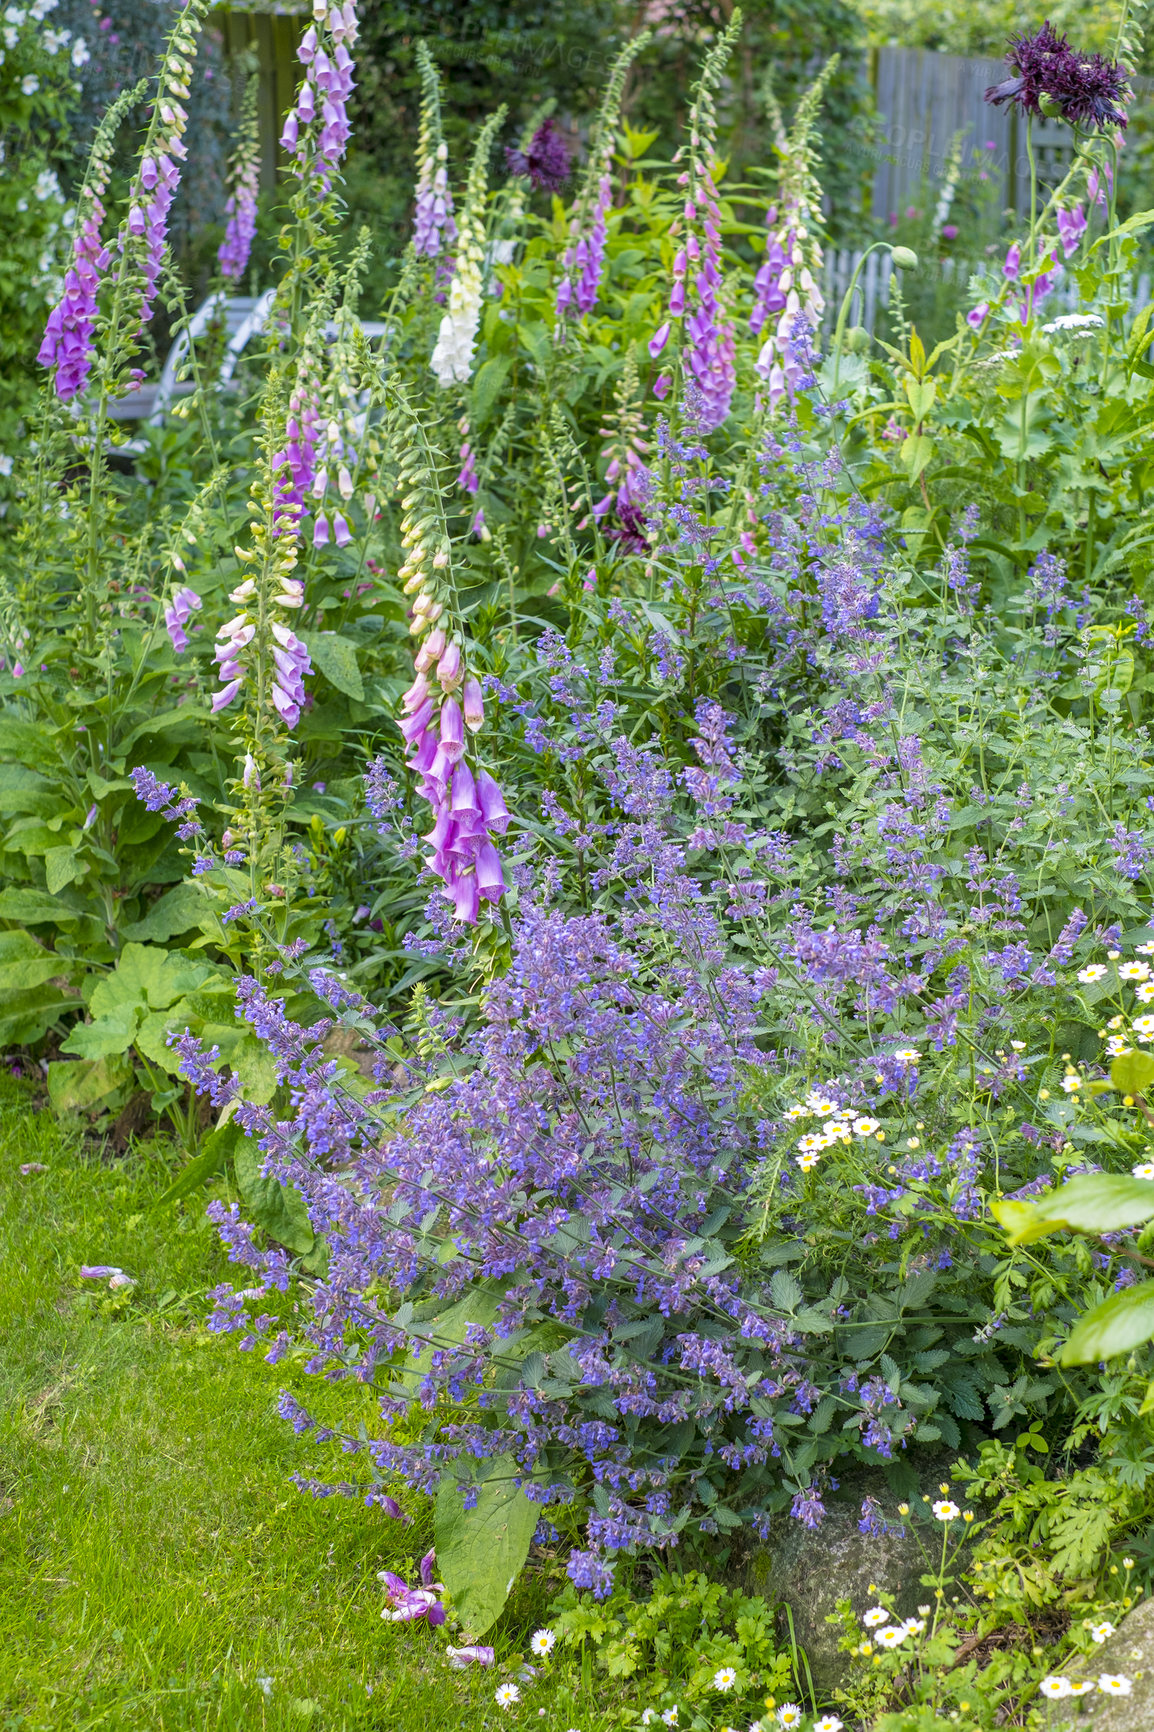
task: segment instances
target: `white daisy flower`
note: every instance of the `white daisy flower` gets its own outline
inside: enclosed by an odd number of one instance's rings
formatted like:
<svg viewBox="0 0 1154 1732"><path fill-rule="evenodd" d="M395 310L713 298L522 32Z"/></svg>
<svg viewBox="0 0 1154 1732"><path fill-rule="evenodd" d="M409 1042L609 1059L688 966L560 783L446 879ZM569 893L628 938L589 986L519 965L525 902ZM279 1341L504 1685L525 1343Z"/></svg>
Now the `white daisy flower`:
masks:
<svg viewBox="0 0 1154 1732"><path fill-rule="evenodd" d="M836 1112L836 1103L826 1097L818 1095L808 1095L805 1102L812 1112L820 1116L827 1116Z"/></svg>
<svg viewBox="0 0 1154 1732"><path fill-rule="evenodd" d="M1083 1079L1076 1073L1067 1073L1062 1080L1062 1088L1068 1095L1077 1092L1082 1085Z"/></svg>
<svg viewBox="0 0 1154 1732"><path fill-rule="evenodd" d="M800 1138L795 1146L804 1153L817 1151L827 1146L824 1136L818 1133L807 1133Z"/></svg>
<svg viewBox="0 0 1154 1732"><path fill-rule="evenodd" d="M961 1512L958 1506L952 1501L943 1499L933 1503L932 1512L936 1519L942 1522L949 1522L958 1518Z"/></svg>
<svg viewBox="0 0 1154 1732"><path fill-rule="evenodd" d="M1104 1694L1115 1696L1129 1696L1132 1692L1132 1681L1124 1675L1101 1674L1098 1679L1097 1686L1099 1691Z"/></svg>
<svg viewBox="0 0 1154 1732"><path fill-rule="evenodd" d="M872 1136L880 1127L880 1121L868 1116L863 1116L854 1120L852 1128L855 1134L864 1137Z"/></svg>
<svg viewBox="0 0 1154 1732"><path fill-rule="evenodd" d="M661 1716L662 1723L668 1727L675 1727L678 1723L678 1706L675 1705L664 1711Z"/></svg>
<svg viewBox="0 0 1154 1732"><path fill-rule="evenodd" d="M556 1633L549 1629L543 1628L536 1631L530 1639L530 1648L532 1653L539 1657L547 1657L552 1651L556 1643Z"/></svg>
<svg viewBox="0 0 1154 1732"><path fill-rule="evenodd" d="M903 1065L916 1065L922 1056L920 1050L912 1048L896 1049L892 1057Z"/></svg>
<svg viewBox="0 0 1154 1732"><path fill-rule="evenodd" d="M1148 1161L1134 1166L1132 1169L1132 1176L1145 1180L1154 1181L1154 1161Z"/></svg>
<svg viewBox="0 0 1154 1732"><path fill-rule="evenodd" d="M890 1626L879 1631L875 1639L880 1646L886 1649L893 1649L899 1646L905 1641L907 1633L904 1626Z"/></svg>
<svg viewBox="0 0 1154 1732"><path fill-rule="evenodd" d="M1144 981L1150 977L1150 966L1147 962L1131 961L1120 965L1118 969L1118 976L1125 980Z"/></svg>
<svg viewBox="0 0 1154 1732"><path fill-rule="evenodd" d="M1051 1700L1058 1700L1068 1698L1072 1693L1071 1681L1063 1675L1050 1675L1043 1679L1039 1686L1040 1693L1045 1697Z"/></svg>
<svg viewBox="0 0 1154 1732"><path fill-rule="evenodd" d="M1104 964L1091 964L1078 971L1077 979L1084 984L1092 984L1103 978L1109 972Z"/></svg>
<svg viewBox="0 0 1154 1732"><path fill-rule="evenodd" d="M785 1110L784 1117L788 1120L799 1120L810 1116L810 1112L808 1108L803 1105L795 1103Z"/></svg>
<svg viewBox="0 0 1154 1732"><path fill-rule="evenodd" d="M1146 1004L1154 1001L1154 981L1147 981L1136 986L1135 995L1139 1002Z"/></svg>
<svg viewBox="0 0 1154 1732"><path fill-rule="evenodd" d="M837 1717L833 1715L827 1715L815 1722L813 1732L843 1732L843 1722Z"/></svg>
<svg viewBox="0 0 1154 1732"><path fill-rule="evenodd" d="M1079 1697L1095 1690L1097 1687L1093 1679L1086 1681L1072 1682L1070 1686L1070 1694L1076 1697Z"/></svg>
<svg viewBox="0 0 1154 1732"><path fill-rule="evenodd" d="M495 1700L498 1706L505 1708L510 1708L520 1700L520 1693L518 1687L512 1683L506 1683L499 1686L495 1693Z"/></svg>
<svg viewBox="0 0 1154 1732"><path fill-rule="evenodd" d="M715 1674L713 1680L713 1687L719 1691L729 1691L735 1685L737 1677L736 1671L731 1665L719 1669Z"/></svg>
<svg viewBox="0 0 1154 1732"><path fill-rule="evenodd" d="M916 1618L912 1617L905 1620L903 1628L907 1635L916 1635L921 1633L925 1628L925 1622L924 1618Z"/></svg>
<svg viewBox="0 0 1154 1732"><path fill-rule="evenodd" d="M1115 1057L1128 1055L1133 1050L1128 1044L1126 1038L1120 1035L1111 1035L1106 1043L1108 1056Z"/></svg>
<svg viewBox="0 0 1154 1732"><path fill-rule="evenodd" d="M875 1606L862 1615L862 1623L868 1629L874 1629L888 1622L890 1614L883 1606Z"/></svg>
<svg viewBox="0 0 1154 1732"><path fill-rule="evenodd" d="M1154 1035L1154 1014L1145 1014L1135 1018L1132 1023L1132 1030L1142 1040L1150 1040Z"/></svg>
<svg viewBox="0 0 1154 1732"><path fill-rule="evenodd" d="M1099 1646L1115 1634L1115 1626L1107 1620L1103 1620L1102 1622L1091 1627L1090 1632L1092 1640Z"/></svg>
<svg viewBox="0 0 1154 1732"><path fill-rule="evenodd" d="M816 1152L809 1152L795 1156L796 1163L802 1172L810 1172L819 1165L820 1155Z"/></svg>
<svg viewBox="0 0 1154 1732"><path fill-rule="evenodd" d="M652 1708L646 1708L641 1715L641 1722L643 1726L648 1726L656 1722L659 1717L657 1711Z"/></svg>
<svg viewBox="0 0 1154 1732"><path fill-rule="evenodd" d="M1154 956L1154 940L1148 940L1136 946L1137 953L1143 955Z"/></svg>
<svg viewBox="0 0 1154 1732"><path fill-rule="evenodd" d="M780 1726L788 1732L792 1729L800 1727L803 1719L802 1709L795 1703L785 1703L777 1712L777 1718Z"/></svg>

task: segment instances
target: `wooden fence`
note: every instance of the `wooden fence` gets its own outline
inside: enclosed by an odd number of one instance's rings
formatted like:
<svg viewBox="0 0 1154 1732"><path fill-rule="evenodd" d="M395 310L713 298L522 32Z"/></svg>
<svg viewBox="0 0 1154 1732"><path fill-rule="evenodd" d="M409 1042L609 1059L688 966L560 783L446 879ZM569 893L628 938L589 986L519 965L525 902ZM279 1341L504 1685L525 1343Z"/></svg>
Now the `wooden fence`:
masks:
<svg viewBox="0 0 1154 1732"><path fill-rule="evenodd" d="M234 68L242 67L246 53L255 54L260 76L261 191L272 190L285 159L278 143L284 120L293 102L302 69L295 53L307 23L310 9L307 4L272 4L254 7L251 3L243 9L219 6L214 14L221 28L226 57Z"/></svg>

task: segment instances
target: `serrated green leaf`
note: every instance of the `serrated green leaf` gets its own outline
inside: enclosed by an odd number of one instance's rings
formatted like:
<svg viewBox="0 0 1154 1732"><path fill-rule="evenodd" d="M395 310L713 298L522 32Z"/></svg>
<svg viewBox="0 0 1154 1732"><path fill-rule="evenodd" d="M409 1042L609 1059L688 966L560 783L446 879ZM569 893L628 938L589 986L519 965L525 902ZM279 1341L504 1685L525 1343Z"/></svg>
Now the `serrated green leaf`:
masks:
<svg viewBox="0 0 1154 1732"><path fill-rule="evenodd" d="M50 894L55 894L85 874L86 866L80 853L71 846L49 847L44 856L47 888Z"/></svg>

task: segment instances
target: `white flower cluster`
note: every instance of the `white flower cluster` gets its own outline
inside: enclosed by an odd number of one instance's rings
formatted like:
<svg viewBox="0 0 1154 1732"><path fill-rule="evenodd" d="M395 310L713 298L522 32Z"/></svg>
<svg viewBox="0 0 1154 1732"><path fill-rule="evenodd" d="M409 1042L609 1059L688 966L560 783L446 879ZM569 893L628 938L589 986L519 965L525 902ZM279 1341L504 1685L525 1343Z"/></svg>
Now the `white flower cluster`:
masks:
<svg viewBox="0 0 1154 1732"><path fill-rule="evenodd" d="M456 267L449 291L448 311L444 314L429 363L441 388L469 382L482 303L487 167L495 132L504 119L504 106L486 124L479 137L470 170L465 201L457 239Z"/></svg>

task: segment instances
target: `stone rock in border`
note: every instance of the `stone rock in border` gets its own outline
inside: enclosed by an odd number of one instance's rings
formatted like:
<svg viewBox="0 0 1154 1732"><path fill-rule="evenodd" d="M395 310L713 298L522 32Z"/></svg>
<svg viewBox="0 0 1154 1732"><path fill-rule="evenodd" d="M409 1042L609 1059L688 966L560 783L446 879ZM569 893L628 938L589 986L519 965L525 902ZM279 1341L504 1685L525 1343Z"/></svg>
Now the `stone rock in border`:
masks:
<svg viewBox="0 0 1154 1732"><path fill-rule="evenodd" d="M1122 1675L1132 1680L1132 1692L1129 1696L1107 1697L1097 1693L1069 1702L1054 1704L1055 1717L1059 1722L1064 1715L1081 1732L1150 1732L1154 1726L1154 1599L1141 1603L1126 1616L1114 1635L1084 1660L1081 1674L1072 1662L1063 1669L1067 1676L1097 1677L1103 1674Z"/></svg>
<svg viewBox="0 0 1154 1732"><path fill-rule="evenodd" d="M849 1656L838 1647L843 1631L825 1621L840 1599L849 1598L859 1616L876 1602L878 1589L896 1594L898 1615L909 1616L932 1598L932 1591L919 1584L927 1565L908 1525L904 1537L876 1538L859 1532L860 1507L831 1503L818 1529L806 1529L799 1521L776 1520L765 1545L747 1553L740 1573L744 1590L790 1606L796 1643L806 1652L816 1689L824 1695L845 1681L850 1665Z"/></svg>

